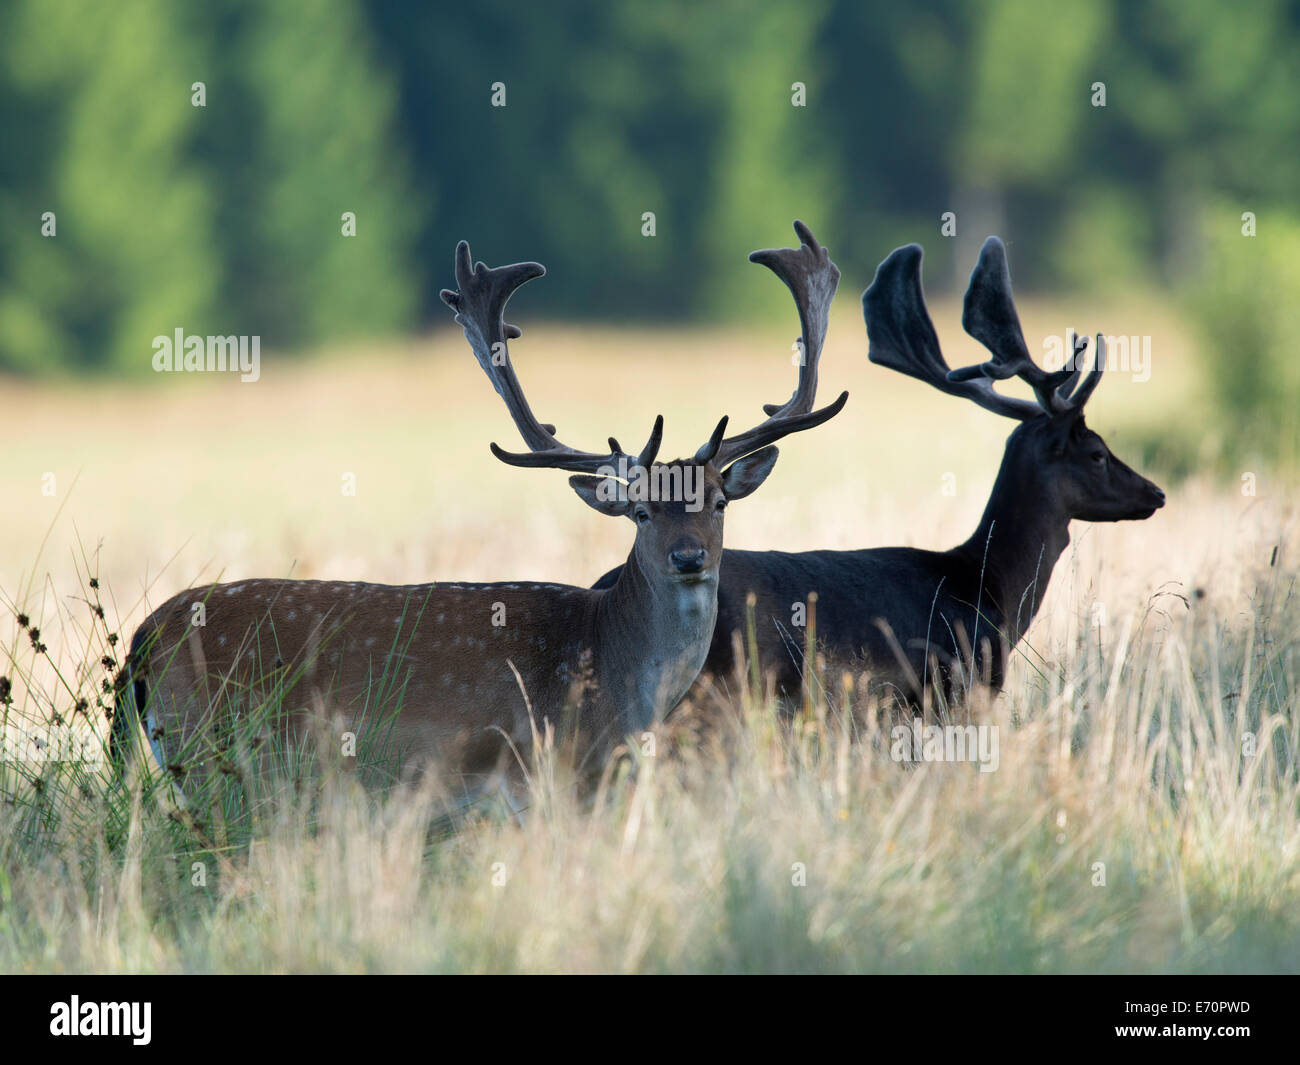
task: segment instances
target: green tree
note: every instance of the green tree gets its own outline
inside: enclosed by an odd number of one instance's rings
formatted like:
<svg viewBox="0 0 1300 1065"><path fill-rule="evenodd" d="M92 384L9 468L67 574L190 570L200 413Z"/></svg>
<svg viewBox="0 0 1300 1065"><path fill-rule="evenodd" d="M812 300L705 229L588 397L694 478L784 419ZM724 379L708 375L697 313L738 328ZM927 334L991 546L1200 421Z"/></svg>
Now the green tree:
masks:
<svg viewBox="0 0 1300 1065"><path fill-rule="evenodd" d="M413 325L426 272L415 259L415 235L433 201L429 182L423 182L418 203L412 190L406 157L393 128L395 89L384 73L358 6L348 0L325 0L301 6L240 1L226 14L227 65L211 86L207 110L215 121L203 144L209 165L224 188L218 236L228 268L224 290L241 313L245 331L263 334L270 342L290 345L399 331ZM344 236L344 212L355 215L355 236Z"/></svg>
<svg viewBox="0 0 1300 1065"><path fill-rule="evenodd" d="M83 366L106 360L126 369L149 366L153 336L209 319L221 274L211 228L213 194L207 176L190 154L198 116L189 103L189 84L205 64L201 43L187 34L168 0L137 0L115 5L89 5L71 0L25 0L6 13L5 65L20 103L23 171L10 174L2 209L6 245L0 265L0 342L5 363L32 368ZM57 236L40 236L41 215L48 210L56 215Z"/></svg>

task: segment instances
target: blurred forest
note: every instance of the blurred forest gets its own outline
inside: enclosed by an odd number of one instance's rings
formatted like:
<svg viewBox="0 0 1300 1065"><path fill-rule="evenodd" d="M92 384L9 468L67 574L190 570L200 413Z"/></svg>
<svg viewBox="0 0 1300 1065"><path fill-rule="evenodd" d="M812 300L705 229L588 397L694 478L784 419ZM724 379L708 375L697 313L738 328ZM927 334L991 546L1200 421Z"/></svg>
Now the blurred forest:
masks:
<svg viewBox="0 0 1300 1065"><path fill-rule="evenodd" d="M1238 383L1252 405L1280 371L1300 397L1286 338L1295 334L1300 233L1300 2L921 0L903 5L824 0L764 4L570 0L528 5L495 0L464 4L329 0L311 3L13 0L0 7L0 370L148 372L151 338L182 326L190 334L255 334L276 351L406 332L448 320L436 292L451 280L452 246L463 237L489 263L537 258L552 271L541 313L645 322L725 321L764 311L765 293L738 268L750 248L789 242L789 220L804 217L833 249L849 291L860 291L891 247L916 239L927 246L927 280L936 290L961 283L985 234L998 231L1012 243L1018 288L1092 292L1120 289L1184 301L1209 349L1231 342L1262 384ZM956 239L941 239L944 212L955 213ZM355 236L343 236L343 212L355 212ZM1245 212L1257 221L1257 236L1244 240Z"/></svg>

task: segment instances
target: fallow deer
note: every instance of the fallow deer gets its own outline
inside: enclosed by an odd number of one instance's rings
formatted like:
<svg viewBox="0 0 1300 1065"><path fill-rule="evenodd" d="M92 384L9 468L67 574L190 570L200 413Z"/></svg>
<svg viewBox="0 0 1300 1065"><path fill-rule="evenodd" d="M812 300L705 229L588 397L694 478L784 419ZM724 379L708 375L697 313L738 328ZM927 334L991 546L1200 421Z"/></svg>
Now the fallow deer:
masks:
<svg viewBox="0 0 1300 1065"><path fill-rule="evenodd" d="M1014 305L1003 243L991 236L983 248L964 300L963 326L994 355L982 365L949 371L925 304L921 282L922 249L914 244L895 250L881 265L862 299L869 338L869 359L1023 423L1009 436L999 472L979 526L966 542L945 552L902 547L797 552L725 550L721 562L718 621L701 681L724 682L735 675L735 644L746 628L747 597L753 593L758 663L775 674L779 690L789 698L798 694L803 677L804 634L792 625L792 615L815 591L817 644L832 662L864 665L885 697L920 703L933 685L950 697L956 679L1002 687L1009 653L1025 633L1040 606L1053 568L1069 541L1071 519L1096 522L1146 519L1165 503L1164 492L1116 458L1099 435L1085 425L1083 409L1105 370L1104 344L1099 336L1093 369L1084 375L1085 340L1075 346L1073 365L1051 374L1032 363ZM1035 401L1000 395L992 382L1017 376L1034 388ZM616 569L594 585L602 588L619 575Z"/></svg>
<svg viewBox="0 0 1300 1065"><path fill-rule="evenodd" d="M286 677L291 678L289 728L299 734L319 703L352 729L385 693L400 707L391 721L392 738L410 760L433 764L469 785L496 770L510 746L523 755L546 720L594 761L629 734L649 728L666 714L689 688L704 661L714 626L724 507L758 489L778 459L774 441L821 424L842 410L848 393L817 412L806 402L815 380L815 360L800 369L800 385L791 401L749 431L725 438L726 417L691 458L656 463L664 423L661 415L639 454L626 453L612 437L606 454L575 450L532 414L510 360L507 342L521 334L502 317L509 297L519 286L546 273L540 264L524 263L493 269L472 262L464 241L454 257L457 289L442 291L474 354L505 403L528 450L513 454L491 444L495 457L510 465L568 470L577 496L603 514L630 518L637 529L621 580L601 591L549 583L435 583L398 586L342 581L251 579L182 591L155 610L134 634L114 730L115 744L144 729L158 762L181 774L214 729ZM798 294L804 275L820 266L809 234L810 247L754 252ZM636 482L661 491L632 490Z"/></svg>

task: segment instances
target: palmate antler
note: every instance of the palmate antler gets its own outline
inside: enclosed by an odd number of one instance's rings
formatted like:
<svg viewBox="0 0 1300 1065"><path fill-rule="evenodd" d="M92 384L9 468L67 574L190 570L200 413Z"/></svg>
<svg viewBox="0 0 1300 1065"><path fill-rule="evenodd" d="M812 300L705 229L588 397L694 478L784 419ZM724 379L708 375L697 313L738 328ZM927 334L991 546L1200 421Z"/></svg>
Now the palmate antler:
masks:
<svg viewBox="0 0 1300 1065"><path fill-rule="evenodd" d="M1080 410L1097 386L1105 366L1105 340L1098 334L1094 368L1085 376L1082 360L1088 338L1076 337L1071 362L1061 371L1049 372L1036 365L1029 355L1012 296L1004 245L998 237L987 238L964 297L963 327L994 355L988 362L952 370L944 359L925 302L921 282L922 249L916 243L894 250L878 268L875 278L861 299L869 337L869 360L917 378L946 393L966 398L995 413L1022 420ZM993 382L1018 376L1033 388L1037 402L1005 396L994 390Z"/></svg>
<svg viewBox="0 0 1300 1065"><path fill-rule="evenodd" d="M475 355L507 407L529 451L525 453L507 452L495 443L490 444L493 454L502 461L515 466L554 468L592 474L619 467L619 460L648 468L657 455L662 438L663 418L659 414L646 444L636 457L624 453L614 438L609 438L610 453L601 454L577 450L558 441L555 426L538 421L528 405L510 359L506 340L521 337L521 330L504 322L504 308L513 292L529 281L546 274L542 264L527 262L491 269L480 262L472 265L469 244L462 240L456 249L455 272L458 290L443 289L439 296L454 310Z"/></svg>
<svg viewBox="0 0 1300 1065"><path fill-rule="evenodd" d="M615 438L609 438L610 452L605 454L580 451L558 441L555 426L540 422L532 412L513 369L506 341L519 337L522 331L504 321L504 308L513 292L529 281L546 273L539 263L526 262L498 268L472 263L468 244L462 241L457 247L455 265L457 290L443 289L440 297L454 310L475 355L505 403L529 451L524 453L507 452L494 443L490 447L498 459L516 466L558 468L587 474L607 474L611 468L648 467L656 458L662 438L663 417L658 415L648 442L636 457L624 453ZM787 284L795 298L801 321L804 352L795 393L785 405L764 407L769 417L757 426L732 438L722 438L729 419L722 417L708 441L695 453L695 462L711 462L718 469L789 434L818 426L839 412L847 400L847 391L826 408L813 412L818 364L825 335L830 304L840 273L805 225L794 223L802 247L756 251L749 258L768 266Z"/></svg>
<svg viewBox="0 0 1300 1065"><path fill-rule="evenodd" d="M814 412L818 367L827 330L829 311L840 277L839 270L805 224L795 220L794 229L801 242L800 248L765 249L751 253L749 260L767 266L786 284L794 297L800 320L802 354L795 393L784 405L768 404L763 409L770 416L757 426L735 436L723 440L720 430L695 455L697 461L711 461L720 468L787 435L817 426L839 413L847 401L848 393L844 391L832 404Z"/></svg>
<svg viewBox="0 0 1300 1065"><path fill-rule="evenodd" d="M981 377L991 380L1002 380L1017 375L1033 388L1041 408L1049 413L1062 413L1082 407L1095 388L1104 369L1104 342L1099 334L1096 364L1087 379L1083 380L1082 356L1087 344L1087 337L1076 337L1072 360L1061 371L1047 372L1037 366L1029 355L1013 300L1004 244L997 236L990 236L983 245L976 267L972 273L963 306L963 328L993 353L994 359L981 364L952 371L948 376L951 381L960 382Z"/></svg>

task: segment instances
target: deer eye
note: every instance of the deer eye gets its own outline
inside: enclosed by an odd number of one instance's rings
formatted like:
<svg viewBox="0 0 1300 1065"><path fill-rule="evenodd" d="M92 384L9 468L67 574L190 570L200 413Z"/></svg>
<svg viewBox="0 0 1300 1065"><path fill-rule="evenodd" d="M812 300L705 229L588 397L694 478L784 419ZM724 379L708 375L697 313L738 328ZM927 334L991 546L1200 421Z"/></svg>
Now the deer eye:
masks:
<svg viewBox="0 0 1300 1065"><path fill-rule="evenodd" d="M720 497L715 504L715 511L720 513L726 509L728 502L725 497Z"/></svg>
<svg viewBox="0 0 1300 1065"><path fill-rule="evenodd" d="M637 524L642 525L649 523L651 519L651 515L647 509L643 507L638 507L635 512L634 516Z"/></svg>
<svg viewBox="0 0 1300 1065"><path fill-rule="evenodd" d="M1100 464L1104 464L1107 457L1106 452L1102 451L1096 451L1090 456L1093 462Z"/></svg>

